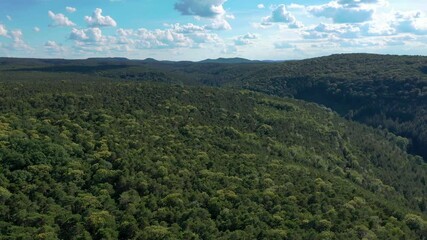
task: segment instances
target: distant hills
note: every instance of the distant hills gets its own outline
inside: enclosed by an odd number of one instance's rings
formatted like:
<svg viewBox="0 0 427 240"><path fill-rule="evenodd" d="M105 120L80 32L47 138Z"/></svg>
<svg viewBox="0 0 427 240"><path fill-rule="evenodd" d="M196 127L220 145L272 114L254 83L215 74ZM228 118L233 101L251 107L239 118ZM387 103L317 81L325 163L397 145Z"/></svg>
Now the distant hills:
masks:
<svg viewBox="0 0 427 240"><path fill-rule="evenodd" d="M149 63L156 63L161 62L165 63L182 62L205 63L214 63L231 64L251 63L270 62L268 63L286 62L283 60L251 60L243 58L227 58L207 59L199 61L179 61L161 60L157 60L153 58L147 58L142 60L134 59L130 59L123 57L96 57L84 59L76 59L72 60L60 59L42 59L20 58L14 58L0 57L0 61L7 62L11 63L12 62L19 64L20 63L31 63L35 64L42 63L56 63L56 64L65 62L70 61L75 61L80 62L84 61L93 62L114 63L121 62L134 63L138 62Z"/></svg>
<svg viewBox="0 0 427 240"><path fill-rule="evenodd" d="M234 64L247 63L251 63L260 62L258 61L254 61L243 58L220 58L216 59L208 59L200 61L200 63L223 63Z"/></svg>
<svg viewBox="0 0 427 240"><path fill-rule="evenodd" d="M157 60L153 58L147 58L143 60L130 60L127 58L121 58L114 57L110 58L89 58L86 60L91 61L114 62L127 62L132 61L137 62L135 61L147 63L168 62L188 62L186 61L172 61L166 60L168 61L162 60ZM248 63L252 63L261 62L257 60L250 60L243 58L219 58L217 59L207 59L199 61L197 62L202 63L222 63L233 64Z"/></svg>

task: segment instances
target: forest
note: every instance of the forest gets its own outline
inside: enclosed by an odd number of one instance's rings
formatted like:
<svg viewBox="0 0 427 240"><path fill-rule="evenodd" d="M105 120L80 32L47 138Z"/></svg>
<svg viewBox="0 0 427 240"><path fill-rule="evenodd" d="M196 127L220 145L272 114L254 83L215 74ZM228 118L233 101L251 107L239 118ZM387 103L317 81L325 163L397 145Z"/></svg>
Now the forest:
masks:
<svg viewBox="0 0 427 240"><path fill-rule="evenodd" d="M257 62L167 62L114 59L62 60L0 58L0 239L427 239L427 167L425 151L426 141L426 74L427 58L371 55L335 55L330 57L277 63Z"/></svg>
<svg viewBox="0 0 427 240"><path fill-rule="evenodd" d="M181 62L157 61L153 59L139 60L129 60L121 58L105 58L81 60L40 59L22 59L0 58L0 78L5 79L31 79L32 76L42 74L44 79L115 79L169 83L183 85L209 86L251 90L275 96L295 98L324 105L339 113L343 117L377 128L383 128L398 135L409 139L408 152L427 158L427 57L362 54L341 54L298 61L272 62L251 61L243 59L221 59L196 62Z"/></svg>

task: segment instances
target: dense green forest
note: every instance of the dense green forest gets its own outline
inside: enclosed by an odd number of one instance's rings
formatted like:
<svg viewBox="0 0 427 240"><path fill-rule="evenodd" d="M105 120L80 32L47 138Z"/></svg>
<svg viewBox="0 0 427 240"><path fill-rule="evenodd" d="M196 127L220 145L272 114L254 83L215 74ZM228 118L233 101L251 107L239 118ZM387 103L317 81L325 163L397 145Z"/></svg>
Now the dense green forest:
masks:
<svg viewBox="0 0 427 240"><path fill-rule="evenodd" d="M288 62L253 62L242 59L219 59L200 62L161 62L151 59L142 61L122 59L53 60L0 58L0 239L301 239L423 239L427 237L427 166L425 162L427 155L427 57L351 54ZM370 125L376 129L346 120L342 117ZM318 105L291 99L295 98L322 104Z"/></svg>
<svg viewBox="0 0 427 240"><path fill-rule="evenodd" d="M274 97L246 90L183 85L184 73L153 70L142 73L150 80L164 83L142 82L120 78L109 80L114 74L133 68L121 63L95 64L77 68L74 62L52 67L51 63L38 63L17 60L22 66L3 62L0 85L0 239L425 239L427 235L427 167L422 158L407 154L408 140L381 129L375 129L345 119L326 107L293 99Z"/></svg>
<svg viewBox="0 0 427 240"><path fill-rule="evenodd" d="M203 85L242 88L278 96L292 97L325 105L337 112L342 116L375 127L384 128L400 136L410 139L409 152L427 158L427 57L359 54L342 54L299 61L275 62L250 61L242 59L229 59L207 60L199 63L189 62L161 62L150 59L142 61L117 58L108 59L66 60L10 59L0 57L0 79L24 79L42 74L45 79L91 79L95 78L146 81L191 85Z"/></svg>

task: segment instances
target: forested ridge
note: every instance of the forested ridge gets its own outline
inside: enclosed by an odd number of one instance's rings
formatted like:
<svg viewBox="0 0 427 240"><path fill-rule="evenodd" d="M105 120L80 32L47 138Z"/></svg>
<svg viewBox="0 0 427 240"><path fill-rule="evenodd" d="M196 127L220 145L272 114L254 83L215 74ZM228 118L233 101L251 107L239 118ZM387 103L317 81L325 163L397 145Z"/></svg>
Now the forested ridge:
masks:
<svg viewBox="0 0 427 240"><path fill-rule="evenodd" d="M0 239L424 239L427 235L427 166L421 158L406 153L408 140L381 129L375 129L344 119L326 107L293 99L273 97L247 90L216 88L176 84L115 80L75 72L42 74L33 70L27 73L20 71L15 80L12 71L5 72L11 76L0 81Z"/></svg>
<svg viewBox="0 0 427 240"><path fill-rule="evenodd" d="M426 157L427 57L350 54L287 62L253 62L242 59L219 59L200 62L160 62L150 58L143 61L118 58L77 60L0 58L0 239L322 239L423 239L427 237L427 167L424 159L407 153L416 153ZM371 125L373 129L342 117ZM307 100L321 105L291 99Z"/></svg>
<svg viewBox="0 0 427 240"><path fill-rule="evenodd" d="M157 61L153 59L139 60L131 60L119 58L76 60L46 59L20 59L0 58L0 79L30 79L35 76L41 76L41 79L114 79L158 82L189 85L204 85L247 89L265 93L270 95L292 97L321 104L331 108L342 116L375 127L384 128L398 135L409 139L408 152L427 158L427 57L362 54L343 54L298 61L272 62L251 61L243 59L221 59L198 62L181 62Z"/></svg>

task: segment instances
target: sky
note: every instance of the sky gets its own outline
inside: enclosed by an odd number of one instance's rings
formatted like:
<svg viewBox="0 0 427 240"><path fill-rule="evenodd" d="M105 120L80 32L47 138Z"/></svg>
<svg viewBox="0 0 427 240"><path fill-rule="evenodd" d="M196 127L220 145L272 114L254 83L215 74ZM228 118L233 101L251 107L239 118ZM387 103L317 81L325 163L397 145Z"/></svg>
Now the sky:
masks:
<svg viewBox="0 0 427 240"><path fill-rule="evenodd" d="M0 57L63 58L69 59L95 57L124 57L132 59L154 58L161 60L198 60L223 57L227 58L236 57L263 60L278 60L301 59L340 53L358 53L363 52L384 54L427 55L427 5L425 0L246 0L0 0Z"/></svg>

